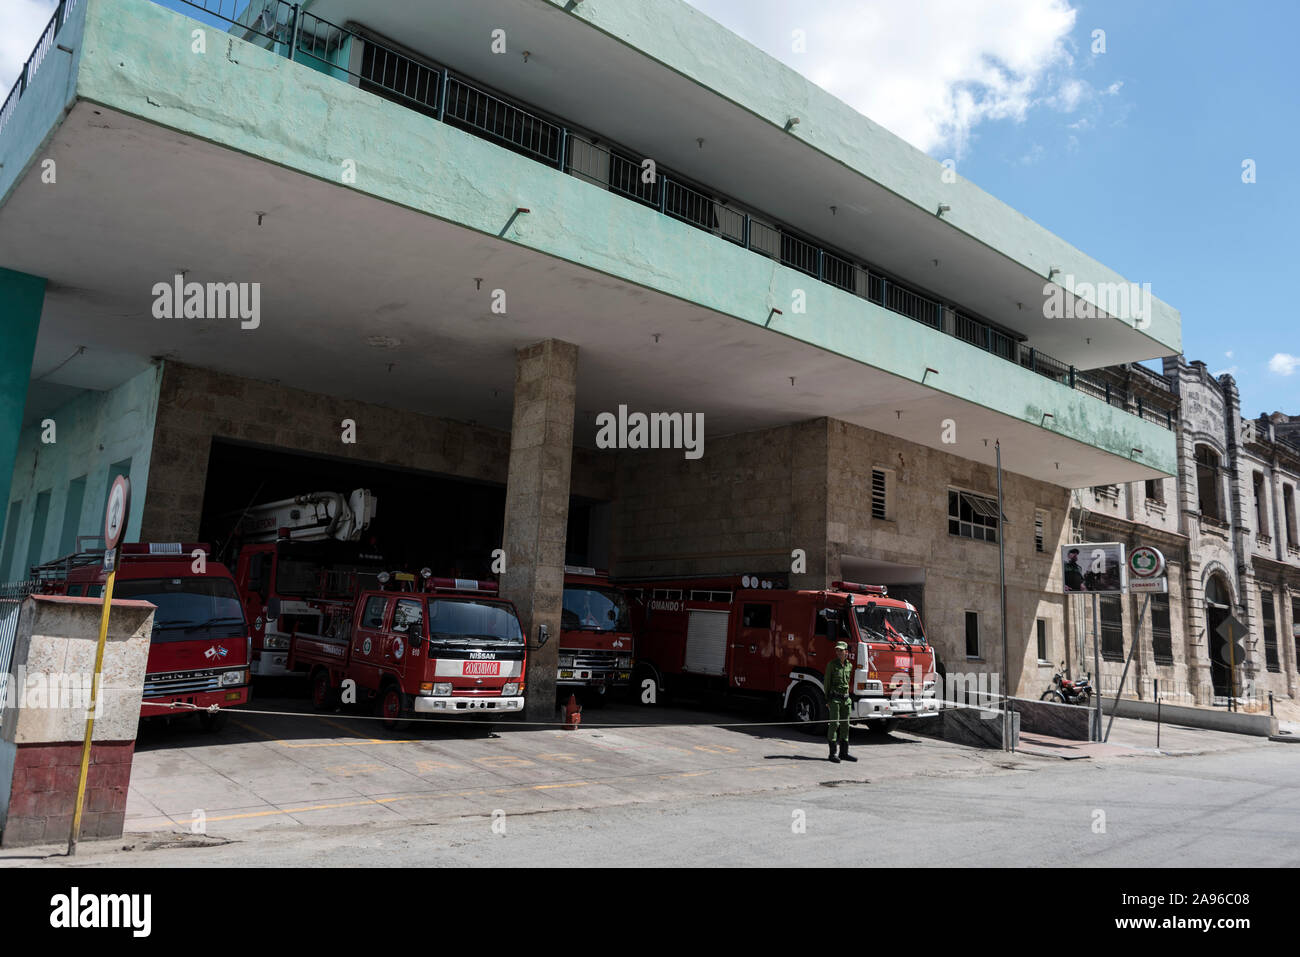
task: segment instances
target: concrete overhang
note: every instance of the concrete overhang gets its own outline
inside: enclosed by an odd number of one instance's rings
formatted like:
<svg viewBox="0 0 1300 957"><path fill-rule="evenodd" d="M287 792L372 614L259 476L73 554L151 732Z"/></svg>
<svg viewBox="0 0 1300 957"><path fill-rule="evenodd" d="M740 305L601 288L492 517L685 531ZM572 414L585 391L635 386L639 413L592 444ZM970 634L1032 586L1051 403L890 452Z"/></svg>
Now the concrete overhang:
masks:
<svg viewBox="0 0 1300 957"><path fill-rule="evenodd" d="M1045 287L1093 285L1083 298L1105 311L1108 305L1098 283L1127 291L1131 282L961 177L945 183L945 167L680 0L593 0L575 5L563 0L365 0L308 0L310 14L341 26L351 20L545 112L638 152L829 246L841 249L1028 338L1037 349L1081 370L1181 353L1181 319L1175 309L1152 297L1149 315L1087 319L1047 318L1043 312ZM505 30L507 53L493 53L493 30ZM795 115L801 122L788 133L784 124Z"/></svg>
<svg viewBox="0 0 1300 957"><path fill-rule="evenodd" d="M771 304L804 278L761 257L252 47L238 46L178 70L191 22L140 0L125 0L133 29L117 34L101 0L89 0L91 21L74 104L38 151L59 169L57 184L43 183L36 152L0 210L0 264L50 280L34 366L33 418L58 401L40 388L106 388L161 356L338 397L341 418L350 398L509 428L515 348L551 336L580 345L578 440L592 443L595 413L625 404L634 410L702 412L710 436L830 415L991 465L994 439L1001 438L1007 469L1065 487L1132 481L1173 473L1174 439L1168 431L831 287L809 290L808 316L774 316ZM182 270L191 281L261 283L261 326L245 332L236 320L155 319L153 288ZM273 101L318 109L297 126L247 107L257 89ZM337 163L362 156L358 184L339 184ZM534 209L499 237L516 205ZM505 315L491 311L494 288L508 296Z"/></svg>

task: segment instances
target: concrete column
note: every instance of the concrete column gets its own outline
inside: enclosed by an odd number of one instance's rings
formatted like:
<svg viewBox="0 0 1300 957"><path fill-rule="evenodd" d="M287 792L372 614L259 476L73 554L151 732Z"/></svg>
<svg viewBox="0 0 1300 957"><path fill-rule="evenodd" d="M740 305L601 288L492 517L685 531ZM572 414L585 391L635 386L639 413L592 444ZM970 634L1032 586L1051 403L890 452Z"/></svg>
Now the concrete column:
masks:
<svg viewBox="0 0 1300 957"><path fill-rule="evenodd" d="M529 639L526 719L551 720L555 715L555 694L572 458L578 347L560 340L545 340L518 351L504 522L505 571L501 578L502 594L515 603ZM537 625L546 624L551 639L542 649L535 649Z"/></svg>
<svg viewBox="0 0 1300 957"><path fill-rule="evenodd" d="M6 513L11 487L13 464L16 456L30 378L35 343L44 301L46 280L0 267L0 313L5 339L5 348L0 351L0 505ZM0 537L5 531L0 527Z"/></svg>

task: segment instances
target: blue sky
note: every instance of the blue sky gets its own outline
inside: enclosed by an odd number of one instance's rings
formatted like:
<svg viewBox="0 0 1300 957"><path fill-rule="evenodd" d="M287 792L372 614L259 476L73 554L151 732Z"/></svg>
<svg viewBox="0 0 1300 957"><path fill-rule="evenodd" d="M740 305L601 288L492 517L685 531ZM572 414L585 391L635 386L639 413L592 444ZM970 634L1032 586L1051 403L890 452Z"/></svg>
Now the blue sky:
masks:
<svg viewBox="0 0 1300 957"><path fill-rule="evenodd" d="M696 6L936 158L956 160L958 172L1134 282L1150 282L1154 294L1182 311L1185 354L1236 376L1246 417L1279 409L1300 415L1300 308L1289 298L1286 277L1300 275L1295 223L1300 207L1300 64L1300 0L1238 0L1231 3L1149 0L689 0ZM4 0L0 15L0 82L6 90L53 8L53 0ZM1255 183L1244 183L1242 163L1254 160ZM166 0L165 5L192 12L181 0ZM1098 51L1097 30L1104 31L1104 52Z"/></svg>

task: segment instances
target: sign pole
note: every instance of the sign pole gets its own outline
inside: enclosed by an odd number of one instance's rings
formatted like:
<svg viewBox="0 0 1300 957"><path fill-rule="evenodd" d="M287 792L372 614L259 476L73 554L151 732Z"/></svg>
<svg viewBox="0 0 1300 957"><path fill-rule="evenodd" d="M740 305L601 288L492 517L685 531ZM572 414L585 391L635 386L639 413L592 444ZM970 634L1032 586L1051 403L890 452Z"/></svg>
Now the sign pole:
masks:
<svg viewBox="0 0 1300 957"><path fill-rule="evenodd" d="M1141 627L1151 600L1150 595L1146 595L1135 629L1134 639L1131 645L1112 708L1112 713L1107 724L1103 742L1108 741L1110 731L1114 721L1125 680L1134 654L1140 641Z"/></svg>
<svg viewBox="0 0 1300 957"><path fill-rule="evenodd" d="M100 685L109 619L116 574L116 548L114 552L105 552L105 563L112 566L104 590L94 671L92 675L90 700L86 720L75 805L67 854L72 857L76 854L87 783L95 717L101 690Z"/></svg>
<svg viewBox="0 0 1300 957"><path fill-rule="evenodd" d="M1100 683L1101 685L1100 666L1099 605L1100 595L1093 593L1093 610L1094 668L1093 686L1096 691L1095 714L1095 727L1092 739L1100 741L1102 715Z"/></svg>
<svg viewBox="0 0 1300 957"><path fill-rule="evenodd" d="M104 589L94 671L92 675L90 699L87 713L76 796L67 853L70 857L76 854L83 811L93 737L94 723L100 697L103 665L109 619L119 556L118 547L122 539L129 514L130 498L130 481L125 475L119 475L114 480L109 492L105 515L104 532L104 569L108 573Z"/></svg>

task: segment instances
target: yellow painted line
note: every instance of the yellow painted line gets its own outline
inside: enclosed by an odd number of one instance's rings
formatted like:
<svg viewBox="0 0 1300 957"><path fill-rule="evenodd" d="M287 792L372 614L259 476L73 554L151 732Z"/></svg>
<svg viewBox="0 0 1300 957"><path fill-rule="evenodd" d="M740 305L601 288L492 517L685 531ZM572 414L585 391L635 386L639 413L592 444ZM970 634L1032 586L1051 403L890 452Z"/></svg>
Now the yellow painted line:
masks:
<svg viewBox="0 0 1300 957"><path fill-rule="evenodd" d="M254 812L233 815L215 816L208 816L203 819L208 822L258 818L263 817L327 809L332 809L390 803L394 801L409 799L407 797L395 797L391 798L369 799L363 801L328 804ZM193 819L176 822L184 825L193 823Z"/></svg>
<svg viewBox="0 0 1300 957"><path fill-rule="evenodd" d="M574 782L570 783L550 784L532 786L532 789L546 789L565 788L589 786L589 782Z"/></svg>
<svg viewBox="0 0 1300 957"><path fill-rule="evenodd" d="M263 730L254 726L245 723L233 718L231 720L233 724L247 731L255 734L272 741L278 741L278 743L284 743L283 741L279 741L274 736Z"/></svg>
<svg viewBox="0 0 1300 957"><path fill-rule="evenodd" d="M291 749L306 748L345 747L372 745L381 745L411 743L418 743L416 739L366 739L362 738L348 741L300 742L292 742L284 740L277 740L277 743Z"/></svg>

